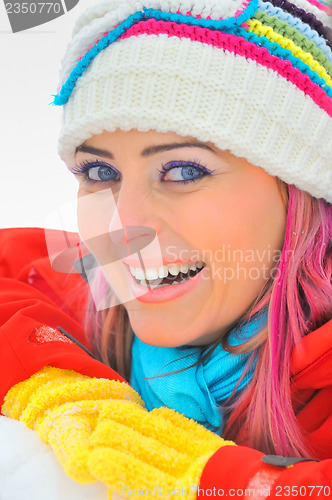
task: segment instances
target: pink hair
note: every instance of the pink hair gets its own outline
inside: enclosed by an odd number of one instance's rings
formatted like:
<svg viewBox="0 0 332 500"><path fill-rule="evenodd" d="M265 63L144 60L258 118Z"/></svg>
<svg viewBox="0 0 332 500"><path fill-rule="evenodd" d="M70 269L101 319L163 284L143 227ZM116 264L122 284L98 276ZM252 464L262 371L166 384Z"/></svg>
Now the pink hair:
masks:
<svg viewBox="0 0 332 500"><path fill-rule="evenodd" d="M285 456L308 456L312 454L297 424L292 403L291 390L291 355L293 348L301 342L302 338L332 318L332 206L323 200L318 200L292 186L288 186L289 198L284 244L278 268L270 294L265 295L265 299L251 311L251 316L263 308L269 297L269 319L266 342L260 349L255 375L251 385L230 407L234 409L230 416L226 430L227 438L233 438L245 420L252 446L266 453L277 454Z"/></svg>

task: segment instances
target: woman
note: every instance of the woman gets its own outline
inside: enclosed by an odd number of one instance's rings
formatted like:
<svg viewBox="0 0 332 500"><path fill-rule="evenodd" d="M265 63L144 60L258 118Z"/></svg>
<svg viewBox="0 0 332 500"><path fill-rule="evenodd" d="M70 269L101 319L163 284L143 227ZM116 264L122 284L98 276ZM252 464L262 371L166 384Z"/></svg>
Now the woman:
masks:
<svg viewBox="0 0 332 500"><path fill-rule="evenodd" d="M325 2L284 1L156 2L103 2L89 9L77 22L63 62L60 87L53 104L64 105L64 121L59 143L59 154L79 180L78 219L81 237L92 256L75 261L91 289L90 304L75 304L76 312L85 308L89 345L66 300L68 293L82 298L83 281L76 275L64 284L58 276L55 289L49 268L42 262L11 272L20 279L5 285L15 299L16 314L7 305L4 331L16 332L13 340L7 332L4 358L9 366L2 389L5 400L3 414L23 421L51 446L69 476L80 482L100 481L124 496L164 486L173 496L179 488L194 496L232 494L250 488L257 497L296 494L307 496L329 495L332 475L331 405L332 227L332 65L330 9ZM105 378L130 381L137 393L120 384L101 380ZM75 344L77 339L105 364L95 360ZM201 427L166 408L172 409L205 426ZM150 412L143 410L139 394ZM63 265L58 251L56 265ZM238 446L218 438L232 439ZM26 299L37 301L27 307Z"/></svg>

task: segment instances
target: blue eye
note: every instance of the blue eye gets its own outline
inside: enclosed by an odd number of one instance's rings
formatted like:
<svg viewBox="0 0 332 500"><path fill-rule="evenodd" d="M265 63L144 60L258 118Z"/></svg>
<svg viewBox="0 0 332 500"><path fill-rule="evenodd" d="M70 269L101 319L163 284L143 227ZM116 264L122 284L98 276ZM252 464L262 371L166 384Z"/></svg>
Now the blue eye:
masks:
<svg viewBox="0 0 332 500"><path fill-rule="evenodd" d="M119 172L113 167L102 162L98 161L91 162L87 161L77 166L73 171L74 174L79 175L84 175L84 180L87 182L106 182L111 181L118 180Z"/></svg>
<svg viewBox="0 0 332 500"><path fill-rule="evenodd" d="M112 169L108 167L104 166L99 166L101 167L94 167L89 169L88 174L89 178L93 180L99 181L105 181L114 180L116 177L116 172Z"/></svg>
<svg viewBox="0 0 332 500"><path fill-rule="evenodd" d="M163 165L160 171L162 180L169 182L173 182L185 184L197 181L198 179L207 175L210 175L214 172L201 165L193 162L183 161L172 161L165 165Z"/></svg>
<svg viewBox="0 0 332 500"><path fill-rule="evenodd" d="M163 166L159 171L161 174L160 179L164 182L171 182L179 184L185 184L194 182L207 175L211 175L214 171L208 169L199 163L186 161L172 161ZM104 183L112 181L119 181L121 174L114 167L97 160L93 162L86 161L81 164L77 165L73 172L74 174L83 176L84 182L93 184L94 183Z"/></svg>

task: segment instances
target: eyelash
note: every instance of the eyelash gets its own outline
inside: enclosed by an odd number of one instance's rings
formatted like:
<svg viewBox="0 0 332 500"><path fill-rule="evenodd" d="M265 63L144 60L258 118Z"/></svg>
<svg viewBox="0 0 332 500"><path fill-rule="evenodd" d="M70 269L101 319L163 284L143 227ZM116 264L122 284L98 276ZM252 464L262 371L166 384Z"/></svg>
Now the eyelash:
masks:
<svg viewBox="0 0 332 500"><path fill-rule="evenodd" d="M186 161L180 160L182 161L172 161L166 164L162 164L162 169L158 170L161 174L165 174L171 170L178 168L189 167L193 167L199 170L203 174L196 178L189 180L167 181L170 182L174 182L178 184L184 184L193 183L207 175L211 175L215 170L211 171L198 160L192 161Z"/></svg>
<svg viewBox="0 0 332 500"><path fill-rule="evenodd" d="M199 170L203 175L201 175L196 178L188 180L166 181L167 182L172 182L178 184L184 184L193 183L207 175L211 175L215 170L210 170L198 160L192 161L187 161L181 160L179 161L171 161L166 164L162 164L162 168L157 170L163 175L166 175L166 173L177 168L189 167L193 167ZM84 175L84 181L91 184L102 182L107 182L108 181L97 180L91 179L88 174L89 170L93 168L100 167L105 167L121 175L115 168L108 164L98 160L91 162L87 160L76 165L72 172L76 175Z"/></svg>
<svg viewBox="0 0 332 500"><path fill-rule="evenodd" d="M96 160L92 162L87 160L86 160L76 165L75 166L75 167L72 171L74 175L80 175L84 177L84 181L89 183L102 182L101 180L99 181L92 179L88 176L88 172L93 168L100 167L105 167L119 174L119 172L113 167L108 164L103 162L99 160Z"/></svg>

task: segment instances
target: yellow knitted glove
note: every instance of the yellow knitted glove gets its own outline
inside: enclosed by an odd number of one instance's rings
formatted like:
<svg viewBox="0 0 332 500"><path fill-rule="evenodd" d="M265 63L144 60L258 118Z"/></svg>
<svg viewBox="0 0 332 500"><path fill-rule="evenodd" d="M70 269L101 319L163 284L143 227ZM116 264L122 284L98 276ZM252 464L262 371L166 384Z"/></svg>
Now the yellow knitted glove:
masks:
<svg viewBox="0 0 332 500"><path fill-rule="evenodd" d="M193 421L165 407L148 412L144 407L139 395L127 384L112 380L91 378L69 370L46 367L27 380L15 385L7 394L2 410L4 415L25 422L28 427L37 431L42 440L51 446L67 474L79 483L91 483L98 480L103 482L109 487L109 499L112 491L128 497L130 490L143 490L146 494L159 496L168 495L179 495L178 491L186 492L192 498L196 497L195 490L205 465L212 454L224 445L234 445L234 443L224 440Z"/></svg>

